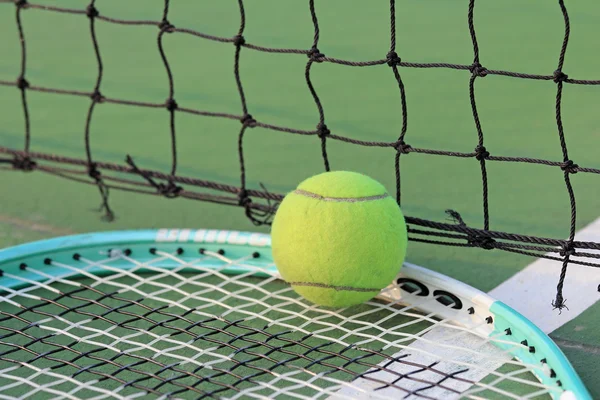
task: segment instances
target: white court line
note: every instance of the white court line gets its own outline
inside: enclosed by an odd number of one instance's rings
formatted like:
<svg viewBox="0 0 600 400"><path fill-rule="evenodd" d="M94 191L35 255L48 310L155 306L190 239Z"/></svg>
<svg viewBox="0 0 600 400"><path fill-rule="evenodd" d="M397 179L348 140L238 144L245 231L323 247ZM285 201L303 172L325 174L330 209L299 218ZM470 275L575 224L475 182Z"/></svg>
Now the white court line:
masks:
<svg viewBox="0 0 600 400"><path fill-rule="evenodd" d="M556 310L552 311L551 303L555 296L562 263L557 261L542 259L538 259L528 266L489 292L490 296L505 303L516 310L539 327L543 331L547 334L555 330L575 318L599 300L600 296L597 289L600 284L600 268L570 264L567 271L563 292L568 310L564 310L560 313ZM575 240L600 242L600 217L592 223L576 233ZM586 250L591 253L600 251Z"/></svg>

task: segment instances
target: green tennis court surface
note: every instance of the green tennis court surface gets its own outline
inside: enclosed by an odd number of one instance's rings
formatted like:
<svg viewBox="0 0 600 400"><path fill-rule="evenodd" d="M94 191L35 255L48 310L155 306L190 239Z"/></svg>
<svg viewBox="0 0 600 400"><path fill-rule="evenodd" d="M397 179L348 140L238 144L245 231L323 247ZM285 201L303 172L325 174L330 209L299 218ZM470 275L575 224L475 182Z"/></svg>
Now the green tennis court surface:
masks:
<svg viewBox="0 0 600 400"><path fill-rule="evenodd" d="M250 224L241 208L111 191L110 202L118 218L112 224L100 221L98 188L38 173L0 172L0 247L71 233L138 228L187 227L269 231ZM556 83L489 76L476 81L477 104L488 151L492 154L562 160L555 118ZM474 11L482 65L488 68L536 74L553 74L565 29L557 1L500 2L478 2ZM388 65L359 68L324 63L313 65L312 80L324 106L327 124L333 133L367 141L395 141L402 126L398 86ZM490 229L557 238L567 238L570 218L569 202L561 169L531 164L488 162ZM400 68L409 106L406 142L415 147L471 153L478 142L468 97L469 71ZM97 68L86 17L30 9L22 12L27 48L27 80L33 85L91 92L96 80ZM458 210L469 226L482 227L481 174L477 160L417 154L402 156L403 209L407 215L443 221L446 209ZM259 121L311 131L318 122L318 113L304 78L307 56L295 54L268 54L242 48L240 69L250 113ZM168 97L168 80L156 44L158 28L145 26L121 26L98 21L96 29L104 66L102 93L115 98L160 103ZM234 46L173 33L163 40L174 76L175 97L180 106L242 115L241 106L233 74ZM397 1L397 51L403 61L471 64L473 53L467 25L467 1L414 1ZM170 137L167 110L102 104L96 108L90 132L94 159L121 163L129 153L142 168L170 171ZM359 61L383 59L389 50L389 5L387 1L329 0L316 3L321 31L319 49L328 56ZM323 170L319 138L253 128L244 138L248 187L257 188L262 181L271 192L285 192L305 178ZM240 178L237 144L240 122L177 113L179 174L237 185ZM444 273L488 292L534 260L505 252L414 244L409 245L409 261ZM89 99L28 91L33 150L83 158L83 134ZM246 40L254 44L283 48L310 48L314 36L307 2L259 1L246 3ZM570 158L582 166L598 168L598 86L567 85L564 90L562 112ZM600 329L600 307L598 303L552 334L595 397L600 397L598 333ZM593 38L597 36L600 5L590 0L567 3L572 31L563 72L576 79L598 79L600 60ZM171 24L218 36L233 37L239 25L239 12L235 0L194 4L172 3L169 15ZM378 179L394 192L394 149L362 147L329 140L331 168L357 170ZM17 79L21 62L14 5L0 3L0 81ZM0 146L22 149L24 124L18 89L0 85ZM598 175L581 173L571 176L577 200L579 229L600 217ZM102 15L124 19L161 20L163 1L103 1L96 5ZM84 9L85 1L44 1L43 4ZM549 300L541 313L553 313ZM537 295L533 281L531 296Z"/></svg>

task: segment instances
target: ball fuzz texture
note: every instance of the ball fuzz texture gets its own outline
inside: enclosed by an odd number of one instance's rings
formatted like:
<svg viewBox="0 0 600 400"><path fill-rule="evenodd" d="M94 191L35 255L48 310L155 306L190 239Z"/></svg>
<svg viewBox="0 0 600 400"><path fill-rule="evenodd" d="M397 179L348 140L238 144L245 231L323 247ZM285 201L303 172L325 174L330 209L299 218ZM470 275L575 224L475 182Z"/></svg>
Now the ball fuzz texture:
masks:
<svg viewBox="0 0 600 400"><path fill-rule="evenodd" d="M361 303L375 297L380 290L392 282L401 268L407 249L407 230L403 214L395 201L380 183L364 175L355 172L337 171L316 175L302 182L297 189L286 196L279 207L272 225L272 250L275 263L284 280L291 284L295 291L311 302L328 307L345 307Z"/></svg>

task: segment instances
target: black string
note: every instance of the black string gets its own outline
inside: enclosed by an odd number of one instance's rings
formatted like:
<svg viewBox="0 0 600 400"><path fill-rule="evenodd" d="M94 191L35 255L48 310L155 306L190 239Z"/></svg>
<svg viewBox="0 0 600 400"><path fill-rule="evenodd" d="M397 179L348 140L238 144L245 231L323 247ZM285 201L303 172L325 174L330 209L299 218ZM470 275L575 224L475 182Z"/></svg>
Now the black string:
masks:
<svg viewBox="0 0 600 400"><path fill-rule="evenodd" d="M571 209L571 219L568 242L563 247L563 252L560 254L564 257L558 284L556 297L552 305L556 308L560 310L566 307L563 295L563 288L570 257L576 254L573 246L576 227L576 201L570 178L570 174L577 172L574 164L569 158L564 131L562 120L561 106L562 100L563 82L569 77L562 72L570 34L570 26L568 13L563 0L559 0L559 5L561 9L565 26L564 37L559 55L558 66L554 73L554 81L557 85L556 104L556 120L564 164L561 168L563 171L564 180L569 197Z"/></svg>
<svg viewBox="0 0 600 400"><path fill-rule="evenodd" d="M183 188L177 185L170 179L167 184L157 182L152 178L152 174L148 172L139 169L130 155L127 155L126 159L126 163L131 167L131 172L138 174L142 177L152 186L156 189L158 193L168 198L174 198L178 197Z"/></svg>
<svg viewBox="0 0 600 400"><path fill-rule="evenodd" d="M327 153L326 142L327 138L331 133L325 124L325 117L323 107L320 99L317 94L311 79L311 68L314 63L321 63L325 59L325 55L319 51L318 46L320 36L320 32L317 15L315 9L314 0L309 0L309 6L314 29L313 44L307 55L309 59L305 69L305 77L307 84L318 110L319 116L319 122L317 125L317 134L321 141L321 151L325 169L326 171L330 171L330 165Z"/></svg>
<svg viewBox="0 0 600 400"><path fill-rule="evenodd" d="M175 119L175 112L178 107L177 103L174 98L174 81L173 76L163 45L163 38L165 33L172 33L175 27L168 22L169 0L165 0L164 7L163 17L159 27L160 30L157 38L158 49L167 74L169 87L169 95L166 101L165 106L169 113L170 138L171 142L172 163L171 172L172 177L176 174L177 164L177 151L176 142Z"/></svg>
<svg viewBox="0 0 600 400"><path fill-rule="evenodd" d="M394 76L397 82L400 92L402 123L401 131L397 143L394 147L396 149L395 160L396 192L396 202L401 206L401 181L400 158L401 154L408 154L407 150L411 147L404 142L408 124L408 119L406 98L405 87L399 72L398 67L401 63L401 59L396 52L396 25L395 0L390 0L390 50L386 56L388 66L391 67Z"/></svg>
<svg viewBox="0 0 600 400"><path fill-rule="evenodd" d="M15 159L14 168L26 171L30 171L29 165L31 164L28 154L30 150L31 137L30 128L30 118L28 105L26 91L29 86L29 82L25 78L27 63L27 59L26 42L22 23L21 14L22 10L27 6L27 1L20 1L16 3L16 20L18 31L21 50L21 54L20 73L17 79L16 85L20 91L21 97L21 102L24 115L25 132L24 145L24 150L25 154L18 159Z"/></svg>
<svg viewBox="0 0 600 400"><path fill-rule="evenodd" d="M240 25L237 34L234 38L235 51L234 60L234 74L238 91L240 97L242 108L243 116L248 115L248 111L245 93L243 87L240 75L240 61L241 47L245 44L245 40L243 35L246 23L245 18L245 12L243 2L242 0L238 0L238 4L240 15Z"/></svg>
<svg viewBox="0 0 600 400"><path fill-rule="evenodd" d="M486 69L480 63L479 50L474 23L474 10L475 0L470 0L468 11L468 25L474 53L473 63L470 69L471 75L469 82L469 94L472 112L478 136L478 143L475 149L476 154L476 158L479 162L481 171L482 181L482 196L484 224L484 230L489 230L489 211L488 188L488 179L485 161L489 154L484 146L484 136L477 108L475 96L475 81L477 77L486 77ZM488 239L483 238L479 240L487 241Z"/></svg>
<svg viewBox="0 0 600 400"><path fill-rule="evenodd" d="M255 226L270 225L276 209L267 195L267 210L262 210L256 209L247 189L246 188L246 173L243 146L243 138L247 128L251 128L256 126L256 122L249 113L247 114L239 121L243 124L238 137L238 152L241 172L240 181L241 184L238 196L238 204L244 208L247 217ZM266 187L261 183L264 192L268 194Z"/></svg>
<svg viewBox="0 0 600 400"><path fill-rule="evenodd" d="M274 208L269 199L267 202L268 210L259 210L255 208L252 200L246 187L246 171L243 147L243 139L247 128L252 128L257 126L257 121L248 112L248 107L240 73L240 62L241 48L245 43L244 32L246 24L244 5L242 0L238 0L238 6L240 14L240 25L236 35L233 37L233 43L235 47L234 60L234 75L241 103L243 115L240 119L242 125L238 137L238 152L240 167L240 187L238 195L238 204L245 209L245 215L256 226L266 225L270 224L274 215ZM261 184L264 191L268 193L265 187Z"/></svg>
<svg viewBox="0 0 600 400"><path fill-rule="evenodd" d="M467 226L458 212L449 210L450 223L423 219L407 216L410 240L444 245L493 249L562 261L562 267L553 304L559 310L566 307L562 293L568 265L575 264L599 267L597 262L583 261L599 259L598 255L584 250L600 250L600 243L575 241L577 209L571 175L578 173L600 174L600 169L578 165L569 158L561 111L562 95L565 85L600 85L600 80L570 78L563 70L570 32L568 13L563 0L557 0L564 19L565 32L556 68L552 74L536 74L492 69L482 66L475 26L475 0L468 0L467 23L473 49L473 59L468 65L437 62L424 63L402 60L397 52L395 0L390 0L390 48L384 58L364 61L345 60L327 56L319 50L320 26L314 0L308 0L314 35L309 49L273 48L250 43L245 37L246 17L243 0L238 0L240 23L235 33L228 37L215 36L187 28L177 28L168 22L170 0L165 0L161 21L128 20L102 15L95 7L95 0L91 0L86 9L74 9L37 4L21 0L13 2L16 7L16 22L21 50L20 72L15 81L0 81L0 85L19 88L25 124L23 150L0 147L0 152L12 158L0 159L1 169L42 172L98 186L105 215L112 219L113 213L108 204L108 193L111 188L164 196L168 198L180 197L242 207L251 222L258 225L269 224L283 195L270 192L261 184L259 190L248 188L244 149L244 138L249 128L257 127L283 133L319 137L325 171L331 170L327 145L329 139L361 146L393 149L395 155L396 197L399 205L402 199L401 182L401 156L414 153L449 157L472 158L478 161L482 183L483 229ZM475 83L485 76L496 76L553 82L556 86L556 121L562 155L561 161L493 154L484 146L484 132L478 111L475 90ZM378 68L386 65L391 69L400 93L401 128L394 141L367 141L337 135L326 125L324 108L317 91L312 75L321 62L348 66ZM490 230L488 180L487 165L491 162L507 162L542 165L561 170L570 203L571 213L568 239L557 239ZM401 68L443 68L469 72L469 98L478 141L473 151L464 152L415 147L406 143L408 124L406 89L400 73ZM89 92L39 86L26 80L27 65L26 36L21 14L25 9L88 17L94 53L98 68L95 87ZM254 119L249 111L240 70L242 48L267 53L301 55L309 58L305 68L305 79L320 116L314 130L307 130L275 125ZM114 24L136 26L153 26L159 29L157 44L168 78L168 97L165 103L152 103L111 97L101 91L103 68L100 47L95 31L96 20ZM234 45L234 75L241 103L240 115L187 108L179 105L175 99L174 78L163 45L163 39L166 33L193 36L201 39ZM91 131L96 106L106 103L168 110L172 161L169 173L140 169L128 155L125 164L103 162L92 158ZM238 120L242 124L238 137L238 150L240 169L240 187L177 174L176 114L180 112L200 116ZM86 157L82 159L31 151L30 109L27 100L27 91L86 97L92 100L87 113L84 135ZM123 178L123 174L139 175L144 180ZM202 192L197 190L221 191L224 195ZM92 177L85 181L81 176Z"/></svg>

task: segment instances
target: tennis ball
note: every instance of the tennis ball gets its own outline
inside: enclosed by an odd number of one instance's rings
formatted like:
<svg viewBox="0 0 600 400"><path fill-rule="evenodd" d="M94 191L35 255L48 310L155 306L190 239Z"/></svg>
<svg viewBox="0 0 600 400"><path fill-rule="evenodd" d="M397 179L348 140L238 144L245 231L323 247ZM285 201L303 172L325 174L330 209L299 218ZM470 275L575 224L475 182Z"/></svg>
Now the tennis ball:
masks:
<svg viewBox="0 0 600 400"><path fill-rule="evenodd" d="M345 307L361 303L375 297L380 290L391 283L401 268L407 249L407 230L403 215L398 205L381 184L366 176L355 172L337 171L316 175L304 181L281 202L272 225L272 250L275 263L284 280L291 284L295 291L313 303L330 307Z"/></svg>

